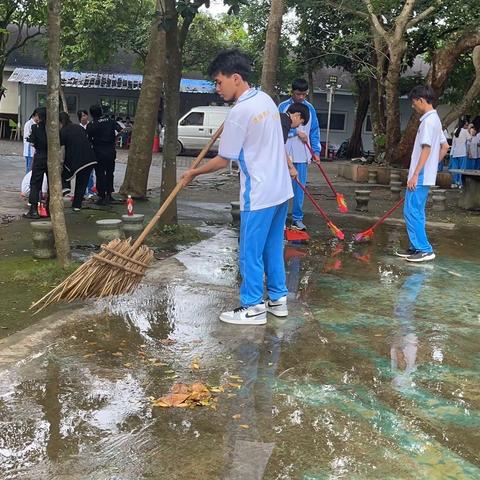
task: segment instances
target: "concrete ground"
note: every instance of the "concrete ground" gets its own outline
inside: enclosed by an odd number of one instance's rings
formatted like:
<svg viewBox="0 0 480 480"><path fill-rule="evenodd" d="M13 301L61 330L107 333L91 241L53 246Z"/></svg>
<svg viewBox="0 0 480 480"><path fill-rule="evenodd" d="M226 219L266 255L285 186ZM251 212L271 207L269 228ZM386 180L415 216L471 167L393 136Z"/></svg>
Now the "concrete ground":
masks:
<svg viewBox="0 0 480 480"><path fill-rule="evenodd" d="M406 239L399 211L394 221L378 229L373 242L359 245L350 241L353 233L365 230L376 216L392 204L387 188L374 185L370 213L354 214L353 192L359 186L336 178L336 162L325 164L339 190L345 193L352 213L337 214L335 201L315 167L310 167L310 187L315 197L345 232L346 242L334 240L317 213L306 203L306 220L313 238L308 245L289 244L285 246L289 315L285 320L269 315L267 325L257 328L226 325L217 320L220 312L238 306L238 229L230 224L229 203L238 197L238 177L225 174L209 174L182 191L178 205L180 221L198 226L209 238L153 265L139 288L133 293L106 300L61 304L26 321L27 311L22 313L23 328L0 340L0 478L20 480L154 480L199 478L209 480L312 480L330 478L431 480L480 478L480 396L478 344L480 262L475 215L452 209L436 216L429 230L438 258L429 265L411 265L392 254ZM18 216L24 209L15 189L23 170L23 159L1 143L0 214ZM125 210L123 204L101 209L89 204L78 216L67 210L67 223L73 245L95 243L95 218L119 216ZM18 220L0 226L0 261L30 258L28 221ZM155 407L155 400L196 381L206 385L212 396L201 405L173 408ZM158 204L161 156L156 157L150 175L151 200L135 206L150 216ZM115 183L120 184L126 164L118 162ZM15 298L15 311L28 305ZM180 173L191 159L180 160ZM35 298L34 284L28 294ZM0 326L9 325L2 316Z"/></svg>

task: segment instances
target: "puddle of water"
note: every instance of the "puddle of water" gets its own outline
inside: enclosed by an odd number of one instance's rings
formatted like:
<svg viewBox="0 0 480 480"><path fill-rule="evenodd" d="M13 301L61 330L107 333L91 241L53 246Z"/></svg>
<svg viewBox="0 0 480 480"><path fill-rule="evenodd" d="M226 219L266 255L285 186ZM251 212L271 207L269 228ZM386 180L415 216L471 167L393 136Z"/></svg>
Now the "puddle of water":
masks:
<svg viewBox="0 0 480 480"><path fill-rule="evenodd" d="M108 311L63 328L58 345L34 361L23 364L0 377L0 472L5 479L42 479L176 479L195 478L241 480L336 479L480 479L480 390L478 353L480 310L478 295L480 255L473 236L463 232L433 232L432 239L439 255L433 265L409 265L389 254L403 236L403 230L387 226L376 233L375 243L364 245L339 244L322 238L307 245L290 245L286 252L291 314L287 319L270 318L267 327L245 328L218 323L217 313L236 304L238 279L235 271L236 239L229 231L181 254L187 268L172 268L171 279L160 286L143 286L134 296L119 298L106 306ZM149 398L164 395L175 381L190 383L198 379L212 386L225 385L225 392L218 394L217 408L173 409L151 409ZM198 360L201 370L191 370L192 360ZM350 225L353 233L365 225Z"/></svg>

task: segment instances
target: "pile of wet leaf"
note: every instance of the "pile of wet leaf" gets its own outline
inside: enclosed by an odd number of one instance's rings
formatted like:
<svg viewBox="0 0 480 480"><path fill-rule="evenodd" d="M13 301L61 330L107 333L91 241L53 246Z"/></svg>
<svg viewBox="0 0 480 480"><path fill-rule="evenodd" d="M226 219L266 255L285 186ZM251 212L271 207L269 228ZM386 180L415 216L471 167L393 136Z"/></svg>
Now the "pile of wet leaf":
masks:
<svg viewBox="0 0 480 480"><path fill-rule="evenodd" d="M223 387L208 387L204 384L200 382L196 382L190 385L182 383L177 383L172 386L170 393L163 397L152 400L152 406L157 407L162 407L166 408L170 407L185 408L193 408L196 406L209 406L214 409L216 408L215 403L217 399L212 393L219 393L223 391Z"/></svg>

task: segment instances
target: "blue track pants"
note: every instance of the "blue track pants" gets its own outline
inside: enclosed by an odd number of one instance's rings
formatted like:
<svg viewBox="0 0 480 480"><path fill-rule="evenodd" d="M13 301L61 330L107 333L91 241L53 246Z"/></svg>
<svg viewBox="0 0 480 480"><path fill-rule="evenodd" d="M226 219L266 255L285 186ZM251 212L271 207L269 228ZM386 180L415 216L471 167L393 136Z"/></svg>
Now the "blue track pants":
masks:
<svg viewBox="0 0 480 480"><path fill-rule="evenodd" d="M416 189L412 191L407 189L405 197L404 210L404 216L408 235L410 242L410 248L423 252L429 253L434 251L428 240L426 232L426 218L425 209L428 197L429 190L430 190L429 186L417 185Z"/></svg>
<svg viewBox="0 0 480 480"><path fill-rule="evenodd" d="M292 210L292 221L303 220L303 215L304 192L298 185L295 181L292 181L293 190L294 194ZM302 185L306 186L307 180L307 171L308 163L293 163L298 173L298 179Z"/></svg>
<svg viewBox="0 0 480 480"><path fill-rule="evenodd" d="M264 283L264 273L266 277L267 290L270 300L275 301L287 294L284 260L283 256L284 234L285 223L288 210L288 201L279 205L259 210L241 212L239 259L242 281L240 289L240 301L242 306L246 307L259 304L263 301Z"/></svg>

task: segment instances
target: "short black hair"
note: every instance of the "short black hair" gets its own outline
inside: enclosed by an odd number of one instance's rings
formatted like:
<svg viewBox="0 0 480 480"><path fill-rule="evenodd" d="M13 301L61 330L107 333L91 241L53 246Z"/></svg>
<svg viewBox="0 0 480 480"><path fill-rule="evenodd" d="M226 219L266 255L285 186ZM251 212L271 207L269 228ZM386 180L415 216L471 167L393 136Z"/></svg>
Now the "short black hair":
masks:
<svg viewBox="0 0 480 480"><path fill-rule="evenodd" d="M101 105L97 104L90 106L90 113L93 118L96 119L100 118L102 116L103 112Z"/></svg>
<svg viewBox="0 0 480 480"><path fill-rule="evenodd" d="M308 123L310 118L310 113L309 109L305 104L298 102L294 102L288 107L287 112L290 113L299 113L302 119L303 119L304 125Z"/></svg>
<svg viewBox="0 0 480 480"><path fill-rule="evenodd" d="M87 110L81 109L82 110L78 110L77 113L78 120L80 121L83 114L86 114L88 117L88 113Z"/></svg>
<svg viewBox="0 0 480 480"><path fill-rule="evenodd" d="M38 112L39 108L37 108L39 107L35 108L31 116L29 117L32 118L36 115L38 115Z"/></svg>
<svg viewBox="0 0 480 480"><path fill-rule="evenodd" d="M436 101L437 97L434 90L430 86L426 85L420 85L413 88L410 92L408 97L411 102L413 100L424 99L427 103L432 104Z"/></svg>
<svg viewBox="0 0 480 480"><path fill-rule="evenodd" d="M299 79L295 79L292 83L292 91L296 91L295 90L303 92L309 90L309 86L307 81L306 80L302 78L297 78Z"/></svg>
<svg viewBox="0 0 480 480"><path fill-rule="evenodd" d="M70 117L68 113L64 112L60 112L59 115L59 120L62 127L68 125L72 123Z"/></svg>
<svg viewBox="0 0 480 480"><path fill-rule="evenodd" d="M36 110L36 114L38 115L40 123L41 122L45 122L47 114L46 107L38 107Z"/></svg>
<svg viewBox="0 0 480 480"><path fill-rule="evenodd" d="M237 49L227 49L229 50L224 50L219 53L210 64L208 68L208 75L211 77L221 74L228 76L235 74L239 74L244 81L248 81L251 74L251 62L248 56L239 50Z"/></svg>

